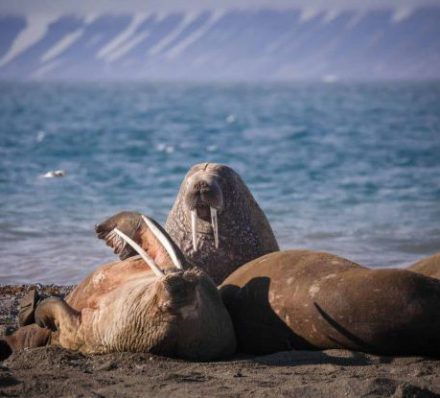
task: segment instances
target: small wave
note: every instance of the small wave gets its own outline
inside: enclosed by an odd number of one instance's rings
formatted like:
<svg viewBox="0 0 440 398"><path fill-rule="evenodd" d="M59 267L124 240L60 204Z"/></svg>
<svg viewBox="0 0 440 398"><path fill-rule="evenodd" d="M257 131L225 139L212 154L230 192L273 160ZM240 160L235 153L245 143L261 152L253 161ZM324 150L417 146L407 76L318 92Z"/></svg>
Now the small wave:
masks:
<svg viewBox="0 0 440 398"><path fill-rule="evenodd" d="M315 232L317 233L313 233L305 235L306 240L307 239L314 240L318 240L333 239L340 238L344 236L345 235L340 232Z"/></svg>
<svg viewBox="0 0 440 398"><path fill-rule="evenodd" d="M160 152L161 152L169 154L173 153L175 149L174 146L165 144L163 143L158 143L160 144L156 145L156 149Z"/></svg>
<svg viewBox="0 0 440 398"><path fill-rule="evenodd" d="M424 241L416 242L405 242L397 245L396 249L399 251L410 254L425 255L427 253L431 253L433 254L440 251L440 240L432 240L434 241L422 242Z"/></svg>
<svg viewBox="0 0 440 398"><path fill-rule="evenodd" d="M225 119L225 121L229 124L231 124L235 122L236 120L236 116L233 114L229 114Z"/></svg>
<svg viewBox="0 0 440 398"><path fill-rule="evenodd" d="M46 135L47 134L43 131L39 131L36 136L36 142L40 143L45 139Z"/></svg>

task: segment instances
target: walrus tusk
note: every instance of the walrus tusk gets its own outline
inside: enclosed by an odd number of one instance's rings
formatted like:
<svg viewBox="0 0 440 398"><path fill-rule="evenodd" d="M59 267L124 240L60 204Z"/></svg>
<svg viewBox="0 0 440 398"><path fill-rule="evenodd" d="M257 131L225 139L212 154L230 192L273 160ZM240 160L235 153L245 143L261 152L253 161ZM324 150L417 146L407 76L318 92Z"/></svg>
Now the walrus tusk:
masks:
<svg viewBox="0 0 440 398"><path fill-rule="evenodd" d="M197 249L197 210L195 209L193 210L191 210L191 223L192 237L193 249L196 253Z"/></svg>
<svg viewBox="0 0 440 398"><path fill-rule="evenodd" d="M156 276L161 277L165 276L164 275L164 274L154 261L139 245L126 235L122 232L116 228L114 228L114 230L119 237L121 238L134 249L149 266Z"/></svg>
<svg viewBox="0 0 440 398"><path fill-rule="evenodd" d="M178 258L176 253L172 245L167 237L155 224L151 219L143 215L141 217L153 234L159 241L165 249L172 261L176 268L183 269L181 262Z"/></svg>
<svg viewBox="0 0 440 398"><path fill-rule="evenodd" d="M210 207L211 221L212 228L214 236L215 248L218 249L219 245L219 241L218 224L217 209Z"/></svg>

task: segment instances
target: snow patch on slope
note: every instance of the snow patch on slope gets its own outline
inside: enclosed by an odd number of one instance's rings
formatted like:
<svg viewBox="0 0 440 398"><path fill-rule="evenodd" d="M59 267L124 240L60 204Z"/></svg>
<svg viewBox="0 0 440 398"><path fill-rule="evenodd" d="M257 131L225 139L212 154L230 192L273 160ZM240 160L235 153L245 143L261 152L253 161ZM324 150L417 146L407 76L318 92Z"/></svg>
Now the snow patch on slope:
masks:
<svg viewBox="0 0 440 398"><path fill-rule="evenodd" d="M149 14L141 13L143 14L136 14L133 18L129 25L116 37L99 50L96 56L97 59L102 59L107 60L112 58L112 53L116 52L122 46L129 40L130 40L141 24L148 18Z"/></svg>
<svg viewBox="0 0 440 398"><path fill-rule="evenodd" d="M132 39L127 40L120 46L114 51L107 56L106 60L110 62L111 62L115 61L123 56L136 46L146 38L150 35L150 31L145 31L131 38Z"/></svg>
<svg viewBox="0 0 440 398"><path fill-rule="evenodd" d="M178 37L197 17L201 13L197 12L192 13L187 13L184 17L170 33L157 42L148 52L151 55L156 55L158 54Z"/></svg>
<svg viewBox="0 0 440 398"><path fill-rule="evenodd" d="M395 9L391 18L391 22L396 24L401 22L405 20L411 16L413 12L413 9L412 9L408 7L404 8L397 8L396 11Z"/></svg>
<svg viewBox="0 0 440 398"><path fill-rule="evenodd" d="M44 37L48 31L49 25L59 17L57 16L37 15L34 15L26 17L26 25L25 29L21 31L12 44L9 50L0 60L0 67L4 66Z"/></svg>
<svg viewBox="0 0 440 398"><path fill-rule="evenodd" d="M165 54L167 58L171 59L175 58L185 51L189 46L202 37L224 14L224 11L216 11L211 14L209 19L197 30L193 32L186 38L178 43L173 47Z"/></svg>
<svg viewBox="0 0 440 398"><path fill-rule="evenodd" d="M53 46L41 56L40 60L42 63L47 62L55 58L64 52L82 36L84 32L84 29L78 29L73 32L69 33L61 39Z"/></svg>
<svg viewBox="0 0 440 398"><path fill-rule="evenodd" d="M43 78L46 74L52 71L59 66L63 62L59 59L57 59L53 61L45 64L38 68L32 73L30 75L31 78L35 79L39 79Z"/></svg>

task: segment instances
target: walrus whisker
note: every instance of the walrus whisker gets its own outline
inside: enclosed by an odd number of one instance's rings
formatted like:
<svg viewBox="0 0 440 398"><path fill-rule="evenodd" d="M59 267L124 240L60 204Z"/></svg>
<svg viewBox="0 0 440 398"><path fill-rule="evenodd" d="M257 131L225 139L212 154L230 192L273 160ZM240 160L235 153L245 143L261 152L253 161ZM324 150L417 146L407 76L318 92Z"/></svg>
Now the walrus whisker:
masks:
<svg viewBox="0 0 440 398"><path fill-rule="evenodd" d="M112 242L116 236L115 232L113 230L105 236L105 239L107 243Z"/></svg>
<svg viewBox="0 0 440 398"><path fill-rule="evenodd" d="M191 210L191 223L192 237L193 251L197 252L197 211L198 210L195 209Z"/></svg>
<svg viewBox="0 0 440 398"><path fill-rule="evenodd" d="M147 264L149 266L156 276L160 277L164 276L164 275L163 271L159 268L155 262L139 245L126 235L122 232L116 228L114 228L115 233L134 249L142 258Z"/></svg>
<svg viewBox="0 0 440 398"><path fill-rule="evenodd" d="M118 236L115 234L114 238L115 244L115 248L117 252L118 253L122 251L125 246L125 242Z"/></svg>
<svg viewBox="0 0 440 398"><path fill-rule="evenodd" d="M211 221L214 236L215 248L218 249L219 247L219 241L218 224L217 209L213 208L215 207L210 207Z"/></svg>
<svg viewBox="0 0 440 398"><path fill-rule="evenodd" d="M107 244L108 245L114 248L114 253L120 253L125 247L126 243L127 242L123 241L113 230L105 236L105 240Z"/></svg>
<svg viewBox="0 0 440 398"><path fill-rule="evenodd" d="M178 258L176 253L172 245L167 237L163 233L155 224L152 220L142 214L142 218L149 228L154 235L159 241L165 249L172 261L176 268L183 269L181 262Z"/></svg>

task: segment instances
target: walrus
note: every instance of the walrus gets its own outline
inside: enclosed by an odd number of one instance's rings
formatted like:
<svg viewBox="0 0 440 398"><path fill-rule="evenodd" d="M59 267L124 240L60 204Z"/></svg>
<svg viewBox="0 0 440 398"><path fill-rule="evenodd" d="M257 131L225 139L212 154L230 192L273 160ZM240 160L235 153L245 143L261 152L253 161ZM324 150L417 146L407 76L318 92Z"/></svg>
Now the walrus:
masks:
<svg viewBox="0 0 440 398"><path fill-rule="evenodd" d="M251 354L267 354L283 350L324 349L341 348L385 355L417 355L440 356L440 281L426 276L402 269L370 269L332 254L302 250L291 250L267 254L244 265L231 274L220 286L220 292L234 324L239 351Z"/></svg>
<svg viewBox="0 0 440 398"><path fill-rule="evenodd" d="M229 167L221 164L211 163L201 163L193 166L186 175L181 185L174 204L166 220L165 229L180 249L188 262L199 267L209 274L215 283L219 284L231 273L240 266L251 260L259 257L265 254L280 250L268 220L246 185L237 173Z"/></svg>
<svg viewBox="0 0 440 398"><path fill-rule="evenodd" d="M161 355L196 360L209 360L227 357L235 351L235 337L232 322L221 300L218 290L212 281L202 270L195 268L184 269L178 259L179 254L174 252L172 242L154 220L142 216L147 228L142 228L143 246L148 248L148 253L123 232L116 228L112 237L114 244L121 246L120 239L138 252L140 257L131 257L123 261L101 266L76 287L64 300L54 297L42 301L36 308L34 316L38 329L35 324L22 327L11 336L4 337L0 345L1 357L26 346L51 344L88 354L126 351L149 352ZM52 331L48 337L48 328Z"/></svg>
<svg viewBox="0 0 440 398"><path fill-rule="evenodd" d="M436 254L418 261L407 268L408 270L438 279L440 279L440 253L436 253Z"/></svg>

